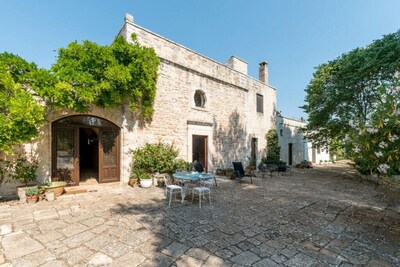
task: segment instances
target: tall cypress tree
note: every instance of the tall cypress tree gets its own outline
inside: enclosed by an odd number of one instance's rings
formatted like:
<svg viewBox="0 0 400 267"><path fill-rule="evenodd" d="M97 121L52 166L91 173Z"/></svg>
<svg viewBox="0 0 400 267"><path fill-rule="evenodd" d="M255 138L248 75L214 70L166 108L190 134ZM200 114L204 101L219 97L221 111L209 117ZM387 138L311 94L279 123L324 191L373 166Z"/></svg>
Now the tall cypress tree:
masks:
<svg viewBox="0 0 400 267"><path fill-rule="evenodd" d="M274 162L278 163L280 160L280 148L278 140L278 135L275 129L271 129L267 132L266 136L267 146L267 157L266 157L268 162Z"/></svg>

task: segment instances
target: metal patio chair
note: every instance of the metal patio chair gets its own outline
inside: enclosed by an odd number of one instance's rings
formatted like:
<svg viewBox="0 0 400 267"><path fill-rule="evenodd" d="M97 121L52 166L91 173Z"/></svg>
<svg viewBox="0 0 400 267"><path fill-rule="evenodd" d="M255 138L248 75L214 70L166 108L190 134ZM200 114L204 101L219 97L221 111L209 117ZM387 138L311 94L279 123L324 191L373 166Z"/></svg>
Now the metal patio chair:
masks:
<svg viewBox="0 0 400 267"><path fill-rule="evenodd" d="M208 194L208 197L210 205L211 205L211 189L212 183L211 179L200 179L199 186L193 188L192 193L192 202L193 204L194 196L197 195L198 195L199 201L199 208L201 208L201 205L202 199L206 200L206 194Z"/></svg>
<svg viewBox="0 0 400 267"><path fill-rule="evenodd" d="M246 177L249 177L252 184L252 176L246 176L245 173L242 162L232 162L234 169L234 173L237 179L238 179L240 183L242 179Z"/></svg>
<svg viewBox="0 0 400 267"><path fill-rule="evenodd" d="M172 205L171 204L172 198L174 194L176 194L175 195L180 193L182 198L181 203L183 203L184 198L184 194L182 186L177 185L173 184L171 179L170 176L165 174L164 176L165 186L165 195L169 202L168 206Z"/></svg>

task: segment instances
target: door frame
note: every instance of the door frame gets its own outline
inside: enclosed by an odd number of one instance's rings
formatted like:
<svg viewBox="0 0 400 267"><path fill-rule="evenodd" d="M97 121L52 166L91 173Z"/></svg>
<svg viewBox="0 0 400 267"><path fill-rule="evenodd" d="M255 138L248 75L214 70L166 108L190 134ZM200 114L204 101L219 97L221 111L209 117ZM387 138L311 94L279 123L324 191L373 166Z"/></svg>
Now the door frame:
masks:
<svg viewBox="0 0 400 267"><path fill-rule="evenodd" d="M194 151L194 144L195 140L199 140L200 139L204 142L203 145L204 157L202 158L203 162L204 171L207 172L208 170L208 136L206 135L199 135L193 134L192 137L192 161L194 161L193 157Z"/></svg>
<svg viewBox="0 0 400 267"><path fill-rule="evenodd" d="M51 149L51 174L52 180L57 174L57 138L56 131L61 128L69 129L73 129L73 171L70 184L78 186L80 182L80 161L79 163L80 155L80 137L79 133L81 128L89 128L93 129L98 128L99 130L98 139L99 137L98 150L98 175L99 183L116 182L121 180L120 173L120 153L121 149L120 138L121 131L120 127L109 121L103 118L97 116L89 115L74 115L61 118L52 122L51 127L52 132ZM104 179L103 166L104 168L103 162L104 154L102 148L102 144L103 130L117 130L116 143L116 179ZM85 125L65 124L67 125L57 125L57 122L70 117L74 117L75 116L79 116L94 117L98 119L106 121L114 126L112 127L108 127Z"/></svg>

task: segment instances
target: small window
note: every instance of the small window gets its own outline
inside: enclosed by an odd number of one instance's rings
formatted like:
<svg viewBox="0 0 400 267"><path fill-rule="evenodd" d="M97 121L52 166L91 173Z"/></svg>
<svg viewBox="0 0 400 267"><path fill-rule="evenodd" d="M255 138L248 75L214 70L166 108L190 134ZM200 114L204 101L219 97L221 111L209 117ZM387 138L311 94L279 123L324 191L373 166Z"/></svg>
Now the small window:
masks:
<svg viewBox="0 0 400 267"><path fill-rule="evenodd" d="M284 130L280 129L280 136L283 136L283 131Z"/></svg>
<svg viewBox="0 0 400 267"><path fill-rule="evenodd" d="M259 113L263 113L263 95L257 94L257 112Z"/></svg>
<svg viewBox="0 0 400 267"><path fill-rule="evenodd" d="M194 98L195 106L197 107L204 108L205 106L205 93L199 90L196 90L195 95L194 93Z"/></svg>

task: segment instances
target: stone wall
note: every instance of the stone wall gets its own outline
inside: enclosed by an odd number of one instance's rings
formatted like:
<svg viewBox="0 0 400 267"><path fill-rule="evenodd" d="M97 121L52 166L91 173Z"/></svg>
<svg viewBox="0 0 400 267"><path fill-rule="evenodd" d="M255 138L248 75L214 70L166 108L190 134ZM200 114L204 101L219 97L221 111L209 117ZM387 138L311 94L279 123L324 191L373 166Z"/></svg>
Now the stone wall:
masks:
<svg viewBox="0 0 400 267"><path fill-rule="evenodd" d="M195 129L204 134L209 136L209 164L210 168L225 167L230 167L233 160L248 162L250 155L250 146L251 138L258 138L258 161L266 147L265 133L275 125L274 116L276 105L276 89L247 75L246 68L242 66L237 70L215 61L139 26L135 24L129 17L119 34L129 40L132 33L136 34L139 43L153 48L161 60L157 87L156 110L152 124L146 129L138 133L143 140L152 141L160 139L174 142L180 150L182 158L191 161L191 138L189 133L196 134ZM193 97L196 90L200 90L205 93L207 101L205 108L195 108ZM263 114L256 112L256 94L263 95L264 103Z"/></svg>
<svg viewBox="0 0 400 267"><path fill-rule="evenodd" d="M232 161L242 161L245 165L249 163L251 138L258 138L258 161L266 145L265 135L269 129L275 126L274 116L276 105L276 89L243 73L246 68L242 65L239 71L217 62L143 28L127 19L119 34L130 40L130 34L135 33L140 43L154 48L161 61L159 68L156 97L154 105L155 110L152 122L146 125L139 125L135 117L126 105L111 109L101 109L93 106L88 114L80 115L92 115L111 121L121 129L121 147L120 164L121 183L127 183L129 179L131 158L129 151L148 143L154 143L161 141L174 144L180 151L180 157L188 161L192 161L192 135L208 136L208 164L209 170L232 167ZM39 183L51 179L51 123L63 117L79 114L68 111L50 113L49 122L41 130L41 137L27 146L39 159ZM206 102L204 107L195 107L194 96L196 90L200 90L204 93ZM263 95L263 113L256 113L256 94Z"/></svg>

